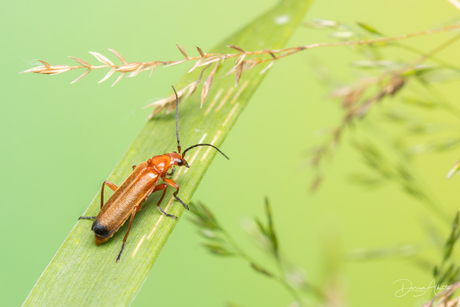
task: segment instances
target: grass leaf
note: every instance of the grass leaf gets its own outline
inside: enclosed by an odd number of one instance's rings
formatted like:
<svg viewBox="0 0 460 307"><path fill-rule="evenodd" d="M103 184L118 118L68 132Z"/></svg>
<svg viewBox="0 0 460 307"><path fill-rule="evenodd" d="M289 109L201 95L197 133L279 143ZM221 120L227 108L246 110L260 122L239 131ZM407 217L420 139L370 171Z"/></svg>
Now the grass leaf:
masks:
<svg viewBox="0 0 460 307"><path fill-rule="evenodd" d="M265 205L268 222L268 227L267 236L271 243L273 251L276 257L277 255L278 257L278 243L274 228L272 215L268 198L266 198L265 201Z"/></svg>
<svg viewBox="0 0 460 307"><path fill-rule="evenodd" d="M375 34L380 36L384 35L379 31L377 30L373 27L365 23L357 22L358 26L359 26L363 29L369 32L370 33Z"/></svg>
<svg viewBox="0 0 460 307"><path fill-rule="evenodd" d="M89 221L78 221L32 290L23 306L125 306L131 304L142 285L161 250L178 221L162 216L155 205L161 195L154 193L144 204L141 211L136 216L120 262L115 263L127 225L121 228L110 241L100 246L94 245L94 235ZM200 109L200 96L195 94L180 103L180 119L181 141L184 146L189 146L200 141L220 146L238 117L264 77L255 69L244 73L241 82L242 91L235 90L233 78L221 78L224 72L230 70L232 65L230 62L219 65L213 85L208 94L212 100L221 90L223 94L215 105ZM312 1L285 0L232 36L224 39L212 52L228 52L227 44L237 45L247 50L257 50L261 47L275 49L283 47L298 25ZM116 184L120 184L132 171L131 165L145 161L153 155L163 154L175 150L174 113L161 114L148 121L127 152L108 179ZM191 169L180 168L173 178L180 186L180 197L188 204L216 153L208 148L200 147L187 156ZM181 204L174 200L171 188L161 205L169 213L181 217L184 210ZM176 88L183 88L191 80L199 79L199 72L195 71L182 78ZM99 211L99 193L83 215L96 215ZM103 63L112 66L111 61L97 53L93 52L94 56ZM289 21L283 24L275 23L278 16L286 16ZM164 88L164 96L169 95Z"/></svg>
<svg viewBox="0 0 460 307"><path fill-rule="evenodd" d="M265 275L271 277L274 275L263 268L253 263L251 263L251 267L256 271Z"/></svg>

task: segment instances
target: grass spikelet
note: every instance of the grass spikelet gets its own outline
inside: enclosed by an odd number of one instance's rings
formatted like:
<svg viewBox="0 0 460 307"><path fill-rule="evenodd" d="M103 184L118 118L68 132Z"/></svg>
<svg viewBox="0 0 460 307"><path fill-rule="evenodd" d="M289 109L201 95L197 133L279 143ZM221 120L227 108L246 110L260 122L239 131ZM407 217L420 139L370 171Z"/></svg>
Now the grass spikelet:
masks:
<svg viewBox="0 0 460 307"><path fill-rule="evenodd" d="M447 179L449 179L455 175L457 175L460 170L460 161L457 161L454 165L449 172L447 176Z"/></svg>
<svg viewBox="0 0 460 307"><path fill-rule="evenodd" d="M200 108L202 107L205 100L209 92L210 88L212 84L213 78L218 66L218 62L215 63L215 67L212 71L208 76L203 86L201 96L201 103Z"/></svg>

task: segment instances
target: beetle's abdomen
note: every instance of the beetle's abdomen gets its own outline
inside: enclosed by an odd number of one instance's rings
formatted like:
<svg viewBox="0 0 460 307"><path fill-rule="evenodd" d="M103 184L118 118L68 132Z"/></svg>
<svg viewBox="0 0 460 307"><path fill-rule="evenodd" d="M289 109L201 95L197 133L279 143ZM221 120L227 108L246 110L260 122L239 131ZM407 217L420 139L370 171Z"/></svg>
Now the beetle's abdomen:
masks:
<svg viewBox="0 0 460 307"><path fill-rule="evenodd" d="M101 223L97 219L93 222L91 230L94 231L95 234L101 237L107 237L111 234L110 233L107 227Z"/></svg>

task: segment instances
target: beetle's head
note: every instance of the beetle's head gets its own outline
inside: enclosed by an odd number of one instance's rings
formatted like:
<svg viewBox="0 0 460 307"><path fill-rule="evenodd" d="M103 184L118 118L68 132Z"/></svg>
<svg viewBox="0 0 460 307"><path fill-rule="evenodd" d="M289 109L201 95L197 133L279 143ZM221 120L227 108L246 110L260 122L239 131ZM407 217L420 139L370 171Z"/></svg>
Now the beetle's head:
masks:
<svg viewBox="0 0 460 307"><path fill-rule="evenodd" d="M171 153L170 154L171 160L173 165L182 166L184 166L188 168L190 167L185 159L179 154L175 152Z"/></svg>

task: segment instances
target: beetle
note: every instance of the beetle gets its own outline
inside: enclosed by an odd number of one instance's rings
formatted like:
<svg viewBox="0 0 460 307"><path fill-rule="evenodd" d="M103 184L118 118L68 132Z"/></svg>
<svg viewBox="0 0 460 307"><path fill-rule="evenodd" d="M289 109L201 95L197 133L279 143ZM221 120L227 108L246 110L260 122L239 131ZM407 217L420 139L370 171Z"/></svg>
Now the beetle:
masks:
<svg viewBox="0 0 460 307"><path fill-rule="evenodd" d="M126 221L130 217L129 226L124 238L121 249L116 260L119 262L132 225L135 214L141 210L142 203L146 201L150 194L157 191L163 191L162 195L157 204L159 211L166 216L177 219L177 216L165 212L160 205L167 191L168 185L176 189L173 195L188 211L188 205L183 202L177 195L179 191L179 185L171 179L166 177L174 174L175 166L184 167L190 167L185 159L186 152L193 148L200 146L209 146L215 149L228 159L229 159L225 154L212 144L196 144L187 148L181 155L181 149L179 137L178 114L178 109L179 99L175 88L173 87L176 98L176 135L178 152L173 152L155 156L146 161L134 166L132 172L119 187L113 183L107 180L103 182L101 190L101 210L97 216L82 216L78 219L87 219L94 220L91 229L95 234L95 244L100 245L109 240L119 229ZM104 206L104 191L105 185L114 191L114 193ZM164 183L158 184L160 178Z"/></svg>

